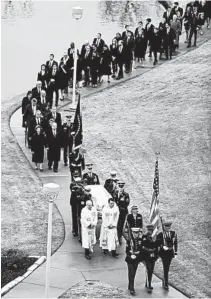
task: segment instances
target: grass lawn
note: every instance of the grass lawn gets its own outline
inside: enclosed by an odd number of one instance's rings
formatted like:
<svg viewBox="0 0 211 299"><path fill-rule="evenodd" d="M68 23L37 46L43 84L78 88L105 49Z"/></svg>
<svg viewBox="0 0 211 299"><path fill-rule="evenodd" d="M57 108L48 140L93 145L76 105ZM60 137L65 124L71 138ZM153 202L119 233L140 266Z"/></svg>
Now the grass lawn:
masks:
<svg viewBox="0 0 211 299"><path fill-rule="evenodd" d="M98 94L84 99L82 105L83 110L84 144L87 150L86 158L94 162L94 170L105 180L111 169L117 170L119 177L126 182L125 189L130 193L132 202L138 204L143 214L145 225L148 221L149 211L151 201L154 170L155 152L160 150L161 154L159 161L160 179L160 211L164 219L172 219L179 238L179 254L177 259L173 261L170 273L170 282L180 290L193 297L211 297L210 283L211 271L211 204L210 200L211 188L211 131L210 127L211 113L211 59L211 39L194 51L162 65L137 78ZM156 274L162 275L160 263L156 267Z"/></svg>
<svg viewBox="0 0 211 299"><path fill-rule="evenodd" d="M46 255L47 235L48 205L41 193L41 182L25 157L10 129L9 124L9 119L15 108L20 106L22 98L17 97L12 99L3 99L2 104L2 119L1 123L2 129L1 134L2 150L1 154L2 170L2 188L1 215L2 219L1 228L1 246L3 250L14 249L22 250L28 255ZM55 206L54 211L53 220L52 251L55 251L62 243L64 236L64 226L62 218L57 208Z"/></svg>

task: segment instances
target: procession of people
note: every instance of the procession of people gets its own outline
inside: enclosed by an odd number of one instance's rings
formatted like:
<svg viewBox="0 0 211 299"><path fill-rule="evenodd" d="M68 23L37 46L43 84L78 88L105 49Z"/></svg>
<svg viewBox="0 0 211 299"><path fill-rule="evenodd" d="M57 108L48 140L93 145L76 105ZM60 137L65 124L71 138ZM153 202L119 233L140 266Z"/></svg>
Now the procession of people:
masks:
<svg viewBox="0 0 211 299"><path fill-rule="evenodd" d="M208 30L210 26L210 4L206 1L195 1L186 5L185 13L176 1L173 8L167 8L158 27L153 26L151 18L146 18L146 24L140 21L134 33L130 30L130 25L125 25L125 30L122 34L117 33L109 47L99 32L91 45L87 40L80 51L75 53L75 46L72 42L68 51L64 53L59 63L54 60L54 55L50 54L49 60L43 65L37 75L37 82L35 87L28 91L22 102L23 127L27 129L26 142L32 153L32 160L35 170L45 171L43 166L45 153L47 153L48 169L58 173L62 153L64 166L69 166L70 174L70 200L72 223L72 233L79 241L84 249L85 258L90 261L97 241L102 250L102 254L118 258L118 247L124 245L123 237L125 239L126 253L125 261L128 268L128 288L132 296L136 294L134 286L136 272L140 263L144 264L147 272L145 286L149 294L153 291L152 278L155 264L159 257L162 261L164 274L163 287L167 292L169 288L168 274L172 260L177 254L177 234L171 227L172 223L168 221L162 223L162 228L154 237L153 232L154 225L146 223L137 206L133 205L129 214L129 209L131 202L130 194L125 189L125 182L118 179L116 171L111 171L110 176L102 185L110 196L101 211L97 210L93 200L90 185L100 185L101 180L97 174L93 172L93 163L85 163L85 157L75 143L77 131L69 114L63 123L61 113L57 111L59 100L63 101L69 87L72 86L75 54L77 56L77 82L84 81L84 86L96 87L103 82L103 76L107 76L108 83L110 83L110 76L119 80L124 77L124 73L130 73L133 68L133 61L135 61L134 68L143 67L147 50L149 48L149 56L154 58L153 62L155 66L164 54L166 59L172 59L173 52L179 48L179 42L183 24L185 29L187 47L192 47L192 37L194 36L193 46L196 46L198 33L203 34L203 26L206 22ZM97 236L97 227L101 218L100 234Z"/></svg>

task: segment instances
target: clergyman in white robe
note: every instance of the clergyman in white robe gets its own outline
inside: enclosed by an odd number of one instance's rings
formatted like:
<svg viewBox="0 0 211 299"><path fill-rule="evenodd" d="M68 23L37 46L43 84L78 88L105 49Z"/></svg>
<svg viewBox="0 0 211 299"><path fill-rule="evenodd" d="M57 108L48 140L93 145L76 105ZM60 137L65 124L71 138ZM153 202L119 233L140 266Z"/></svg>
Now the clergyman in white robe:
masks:
<svg viewBox="0 0 211 299"><path fill-rule="evenodd" d="M100 246L104 251L105 254L105 250L111 251L115 251L118 244L117 227L118 220L119 216L119 209L114 201L111 201L103 208L102 213L102 221L100 237Z"/></svg>

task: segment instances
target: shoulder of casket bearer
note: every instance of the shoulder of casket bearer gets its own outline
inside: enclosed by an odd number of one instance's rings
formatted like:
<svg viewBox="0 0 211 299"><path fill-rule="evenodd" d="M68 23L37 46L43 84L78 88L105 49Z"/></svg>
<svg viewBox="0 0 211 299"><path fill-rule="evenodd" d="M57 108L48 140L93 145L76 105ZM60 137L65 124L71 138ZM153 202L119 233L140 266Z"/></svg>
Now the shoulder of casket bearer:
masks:
<svg viewBox="0 0 211 299"><path fill-rule="evenodd" d="M154 229L154 225L150 224L146 225L146 228L149 230L153 230Z"/></svg>
<svg viewBox="0 0 211 299"><path fill-rule="evenodd" d="M117 171L111 171L110 174L112 177L115 177L117 173L115 172Z"/></svg>
<svg viewBox="0 0 211 299"><path fill-rule="evenodd" d="M172 222L171 221L167 221L163 223L163 226L167 228L170 228L172 224Z"/></svg>

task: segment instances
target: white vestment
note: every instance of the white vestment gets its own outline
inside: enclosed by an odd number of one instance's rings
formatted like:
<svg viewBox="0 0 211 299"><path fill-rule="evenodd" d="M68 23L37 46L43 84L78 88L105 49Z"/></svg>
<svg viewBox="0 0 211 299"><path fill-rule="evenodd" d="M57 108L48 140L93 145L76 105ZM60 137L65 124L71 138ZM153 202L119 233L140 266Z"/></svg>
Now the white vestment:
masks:
<svg viewBox="0 0 211 299"><path fill-rule="evenodd" d="M111 207L108 205L103 208L102 213L102 221L100 237L100 247L102 247L102 249L108 249L109 251L114 250L116 250L116 247L118 243L117 228L117 224L119 216L119 209L115 203L113 208L109 208ZM114 226L113 228L109 228L110 225Z"/></svg>
<svg viewBox="0 0 211 299"><path fill-rule="evenodd" d="M97 226L98 216L97 211L95 207L91 207L93 208L90 210L86 207L85 206L82 210L81 215L81 221L82 239L82 247L85 248L90 249L92 250L94 245L96 242L96 224ZM94 225L95 227L93 228L88 228L89 225Z"/></svg>

